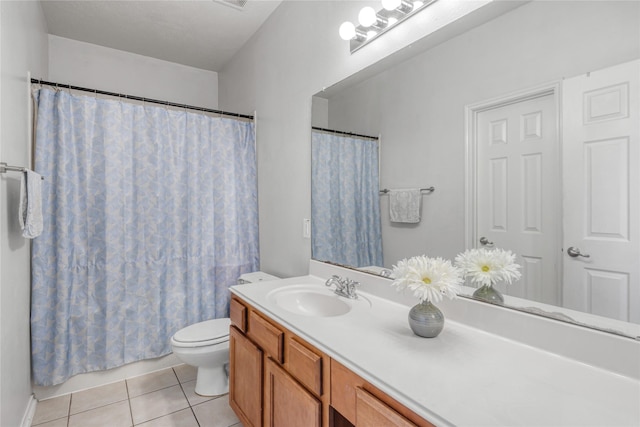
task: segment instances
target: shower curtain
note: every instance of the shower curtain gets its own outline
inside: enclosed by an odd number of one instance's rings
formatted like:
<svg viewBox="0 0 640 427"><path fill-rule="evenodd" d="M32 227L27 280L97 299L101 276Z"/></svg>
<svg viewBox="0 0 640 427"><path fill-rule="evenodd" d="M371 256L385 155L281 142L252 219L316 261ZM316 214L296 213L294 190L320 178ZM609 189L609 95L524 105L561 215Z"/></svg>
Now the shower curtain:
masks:
<svg viewBox="0 0 640 427"><path fill-rule="evenodd" d="M378 146L376 140L312 131L312 255L316 259L357 267L376 265L383 266L380 211L379 198Z"/></svg>
<svg viewBox="0 0 640 427"><path fill-rule="evenodd" d="M228 316L229 288L240 274L258 269L257 182L253 123L186 112L40 89L37 93L36 170L46 177L43 186L44 233L32 243L32 365L36 385L56 385L76 374L116 367L131 362L169 354L171 335L184 326L204 320Z"/></svg>

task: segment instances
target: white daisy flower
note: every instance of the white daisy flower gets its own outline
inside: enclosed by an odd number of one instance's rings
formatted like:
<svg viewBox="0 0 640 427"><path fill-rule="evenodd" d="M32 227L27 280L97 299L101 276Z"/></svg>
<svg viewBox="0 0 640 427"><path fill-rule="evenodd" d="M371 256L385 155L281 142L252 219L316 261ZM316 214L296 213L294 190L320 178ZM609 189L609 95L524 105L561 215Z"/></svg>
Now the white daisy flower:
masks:
<svg viewBox="0 0 640 427"><path fill-rule="evenodd" d="M500 281L504 281L510 284L521 277L520 269L520 265L515 263L515 254L508 250L479 248L480 249L470 249L458 255L455 260L455 264L463 271L464 276L468 277L472 283L484 286L492 286Z"/></svg>
<svg viewBox="0 0 640 427"><path fill-rule="evenodd" d="M399 290L408 289L422 302L428 301L433 302L438 302L442 300L443 295L449 298L455 298L460 290L460 285L462 282L462 272L449 261L439 257L435 258L431 258L423 255L414 257L400 261L396 266L393 266L393 275L396 279L391 284Z"/></svg>

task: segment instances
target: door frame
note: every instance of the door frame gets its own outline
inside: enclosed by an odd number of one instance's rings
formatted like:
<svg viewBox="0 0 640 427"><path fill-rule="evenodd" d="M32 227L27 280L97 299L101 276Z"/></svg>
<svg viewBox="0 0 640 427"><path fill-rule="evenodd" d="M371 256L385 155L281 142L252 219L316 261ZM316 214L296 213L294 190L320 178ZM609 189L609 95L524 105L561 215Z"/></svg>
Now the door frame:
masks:
<svg viewBox="0 0 640 427"><path fill-rule="evenodd" d="M551 82L521 90L512 92L465 106L465 249L475 248L478 240L477 219L478 215L476 202L477 198L477 127L479 114L485 111L553 94L556 124L554 131L558 145L559 167L554 181L558 183L557 193L558 201L553 216L559 220L559 232L556 238L557 247L562 249L563 241L562 190L562 124L561 106L562 96L561 92L562 84L561 80L555 80ZM563 270L562 260L563 249L557 252L556 263L558 267L556 271L560 305L562 302L561 282Z"/></svg>

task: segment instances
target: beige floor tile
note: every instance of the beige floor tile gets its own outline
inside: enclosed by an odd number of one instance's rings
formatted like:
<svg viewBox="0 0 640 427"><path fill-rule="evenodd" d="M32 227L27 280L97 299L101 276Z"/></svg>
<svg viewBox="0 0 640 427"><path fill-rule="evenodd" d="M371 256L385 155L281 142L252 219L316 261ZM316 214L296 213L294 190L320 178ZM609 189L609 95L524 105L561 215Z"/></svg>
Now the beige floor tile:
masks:
<svg viewBox="0 0 640 427"><path fill-rule="evenodd" d="M155 391L178 384L178 380L172 368L168 368L163 370L140 376L129 379L126 380L130 399L131 398L147 393Z"/></svg>
<svg viewBox="0 0 640 427"><path fill-rule="evenodd" d="M193 406L215 398L214 396L202 396L195 393L196 380L187 382L181 384L184 392L188 400L190 405Z"/></svg>
<svg viewBox="0 0 640 427"><path fill-rule="evenodd" d="M116 383L90 389L72 394L71 399L71 414L75 414L78 413L128 399L127 391L125 381L121 381Z"/></svg>
<svg viewBox="0 0 640 427"><path fill-rule="evenodd" d="M39 424L32 424L33 427L67 427L68 423L68 417L65 417L55 420Z"/></svg>
<svg viewBox="0 0 640 427"><path fill-rule="evenodd" d="M69 427L127 427L132 426L131 413L128 401L122 401L73 415L69 419Z"/></svg>
<svg viewBox="0 0 640 427"><path fill-rule="evenodd" d="M69 416L69 408L71 395L67 395L45 400L38 402L33 420L32 425L40 424L46 422Z"/></svg>
<svg viewBox="0 0 640 427"><path fill-rule="evenodd" d="M170 414L177 411L189 407L188 402L180 386L178 385L149 393L130 399L131 409L134 423L137 424L162 416Z"/></svg>
<svg viewBox="0 0 640 427"><path fill-rule="evenodd" d="M228 400L228 394L195 406L193 406L193 410L200 425L200 427L228 427L238 423L239 421L237 417L229 405Z"/></svg>
<svg viewBox="0 0 640 427"><path fill-rule="evenodd" d="M175 366L173 368L180 382L181 383L188 382L197 379L197 368L193 366L185 364L181 365Z"/></svg>
<svg viewBox="0 0 640 427"><path fill-rule="evenodd" d="M177 412L137 425L140 427L198 427L198 423L191 409L187 408Z"/></svg>

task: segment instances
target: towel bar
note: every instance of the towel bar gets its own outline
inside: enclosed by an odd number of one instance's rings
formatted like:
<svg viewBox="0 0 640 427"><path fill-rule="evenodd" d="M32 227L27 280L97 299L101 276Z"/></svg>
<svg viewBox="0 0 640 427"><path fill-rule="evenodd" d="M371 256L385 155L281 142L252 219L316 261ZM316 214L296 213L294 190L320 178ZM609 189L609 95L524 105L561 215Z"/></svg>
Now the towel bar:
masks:
<svg viewBox="0 0 640 427"><path fill-rule="evenodd" d="M6 162L0 162L0 173L5 173L9 171L21 172L25 172L27 169L23 167L13 166L8 165ZM42 180L44 180L44 177L41 177Z"/></svg>
<svg viewBox="0 0 640 427"><path fill-rule="evenodd" d="M426 188L420 188L421 193L427 191L425 192L431 193L435 191L435 187L433 186ZM391 190L386 188L379 191L380 194L388 194Z"/></svg>

